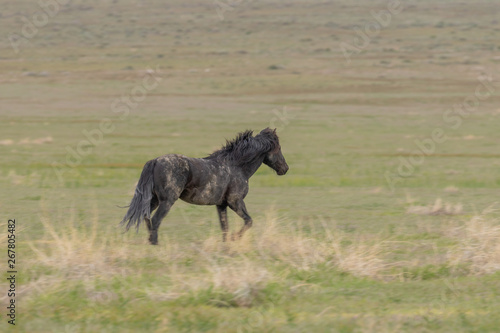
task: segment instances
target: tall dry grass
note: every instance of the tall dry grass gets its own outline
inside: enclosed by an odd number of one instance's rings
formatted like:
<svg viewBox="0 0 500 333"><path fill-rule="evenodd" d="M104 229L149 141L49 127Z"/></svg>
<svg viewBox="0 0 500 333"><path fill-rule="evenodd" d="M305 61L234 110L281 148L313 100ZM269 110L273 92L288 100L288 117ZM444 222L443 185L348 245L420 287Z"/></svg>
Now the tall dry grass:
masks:
<svg viewBox="0 0 500 333"><path fill-rule="evenodd" d="M448 251L448 257L451 264L455 266L461 266L466 265L472 275L478 275L494 273L500 270L500 221L496 218L490 217L495 210L490 207L485 210L480 214L473 217L467 220L461 225L457 225L451 226L447 233L451 235L457 242L457 245Z"/></svg>
<svg viewBox="0 0 500 333"><path fill-rule="evenodd" d="M414 205L412 204L408 207L407 212L408 214L425 215L459 215L463 213L463 208L462 204L444 203L441 198L437 198L433 204L423 206L419 205Z"/></svg>
<svg viewBox="0 0 500 333"><path fill-rule="evenodd" d="M144 288L146 296L157 299L173 299L202 291L211 290L225 295L222 299L231 299L236 306L251 306L259 293L271 283L283 284L291 270L311 270L321 265L329 269L342 271L358 276L377 278L385 266L382 256L383 248L382 243L361 237L349 237L323 221L318 229L306 232L302 224L280 219L270 212L257 228L253 228L239 241L222 243L220 233L216 231L201 243L182 243L165 237L161 245L152 247L133 233L123 234L120 229L101 221L95 207L85 224L77 218L75 211L54 213L42 207L40 221L45 232L41 237L28 243L32 253L26 261L34 267L44 267L40 271L50 271L50 278L43 274L36 274L30 284L48 286L68 281L83 282L91 297L97 297L97 280L102 281L119 278L135 277L140 279L142 260L156 261L161 274L168 276L168 284ZM189 266L185 265L186 260L193 263Z"/></svg>
<svg viewBox="0 0 500 333"><path fill-rule="evenodd" d="M113 299L114 295L97 287L108 280L123 281L122 296L126 297L131 292L141 293L146 297L158 300L167 300L204 295L208 302L221 306L253 306L269 285L285 286L292 271L328 270L347 273L355 276L386 280L394 276L393 268L397 266L414 268L415 262L397 263L388 261L394 243L382 240L378 235L349 234L341 231L333 223L320 219L311 223L299 222L280 218L272 211L239 241L222 243L220 233L217 229L202 242L179 242L164 236L162 244L152 247L134 233L123 234L115 225L100 221L97 209L93 209L86 223L76 216L75 211L54 213L42 207L40 221L45 232L41 237L28 243L32 251L25 261L37 272L25 286L29 292L37 293L67 282L83 283L90 300ZM487 274L500 270L500 227L497 222L482 215L471 219L461 226L452 226L446 233L454 236L457 245L449 249L446 260L450 266L468 265L472 274ZM142 287L133 285L133 281L149 281L151 275L164 277L160 283L149 283ZM152 267L143 268L145 262L154 262Z"/></svg>
<svg viewBox="0 0 500 333"><path fill-rule="evenodd" d="M249 232L249 236L240 241L227 244L220 244L212 237L205 242L204 250L208 252L222 250L221 245L226 246L229 251L241 254L255 252L262 261L280 264L300 270L310 270L320 265L327 265L333 269L339 270L357 276L363 276L377 278L387 265L382 258L384 250L385 243L376 237L371 237L356 235L349 235L337 229L334 224L329 224L319 216L320 223L307 224L280 219L271 210L260 223L258 231L254 229Z"/></svg>

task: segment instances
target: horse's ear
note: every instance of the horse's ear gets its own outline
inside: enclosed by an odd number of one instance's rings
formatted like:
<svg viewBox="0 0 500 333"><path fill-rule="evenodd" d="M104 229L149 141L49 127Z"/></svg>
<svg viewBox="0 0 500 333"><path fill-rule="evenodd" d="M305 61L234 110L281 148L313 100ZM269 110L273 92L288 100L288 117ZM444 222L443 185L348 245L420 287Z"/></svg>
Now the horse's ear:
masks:
<svg viewBox="0 0 500 333"><path fill-rule="evenodd" d="M271 132L272 130L271 128L267 127L263 129L260 133L260 134L267 133Z"/></svg>
<svg viewBox="0 0 500 333"><path fill-rule="evenodd" d="M276 132L277 128L276 127L273 131L274 134L276 134Z"/></svg>

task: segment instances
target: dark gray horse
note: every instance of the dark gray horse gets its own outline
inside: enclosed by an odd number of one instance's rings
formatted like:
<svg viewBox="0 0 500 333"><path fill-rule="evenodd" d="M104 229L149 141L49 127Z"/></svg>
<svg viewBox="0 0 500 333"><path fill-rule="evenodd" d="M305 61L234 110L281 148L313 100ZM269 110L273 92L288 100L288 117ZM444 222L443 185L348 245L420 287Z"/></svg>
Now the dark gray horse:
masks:
<svg viewBox="0 0 500 333"><path fill-rule="evenodd" d="M126 231L135 224L137 228L144 219L150 234L149 239L150 244L158 244L158 228L174 203L179 198L191 204L204 205L216 205L223 235L223 242L227 239L228 228L227 217L227 207L229 207L244 220L244 225L236 236L241 238L245 231L251 227L252 220L248 213L243 200L248 192L248 180L257 170L264 163L276 171L278 175L284 175L288 170L288 166L282 153L276 130L266 128L254 137L252 131L243 132L219 150L204 158L192 158L174 154L165 155L149 161L145 164L128 210L120 224L126 225ZM152 219L150 213L158 208Z"/></svg>

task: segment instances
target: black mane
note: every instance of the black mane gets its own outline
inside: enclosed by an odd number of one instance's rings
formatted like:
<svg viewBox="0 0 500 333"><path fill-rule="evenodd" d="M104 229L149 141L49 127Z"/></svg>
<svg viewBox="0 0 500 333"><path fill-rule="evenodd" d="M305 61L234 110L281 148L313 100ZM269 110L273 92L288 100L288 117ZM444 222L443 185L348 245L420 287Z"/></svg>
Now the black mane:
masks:
<svg viewBox="0 0 500 333"><path fill-rule="evenodd" d="M266 153L277 148L279 145L279 141L278 137L274 131L268 128L266 128L253 138L253 130L247 130L238 134L236 138L232 140L226 140L226 144L220 149L207 156L206 159L226 159L238 165L242 165L250 162L262 153Z"/></svg>

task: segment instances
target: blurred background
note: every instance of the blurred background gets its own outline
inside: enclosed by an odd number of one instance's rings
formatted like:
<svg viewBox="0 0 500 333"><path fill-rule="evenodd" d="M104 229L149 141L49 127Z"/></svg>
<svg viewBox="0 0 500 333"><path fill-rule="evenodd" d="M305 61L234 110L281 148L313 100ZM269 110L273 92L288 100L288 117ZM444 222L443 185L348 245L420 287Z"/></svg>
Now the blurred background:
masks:
<svg viewBox="0 0 500 333"><path fill-rule="evenodd" d="M0 16L0 173L2 222L16 217L21 272L18 297L25 300L19 310L20 330L32 332L139 331L294 331L385 332L464 331L494 331L498 325L498 284L500 261L498 214L495 210L500 182L499 119L500 8L495 1L329 1L217 0L213 1L61 0L21 1L3 0ZM170 152L203 158L246 128L258 132L266 127L276 128L290 169L286 177L277 177L271 169L263 166L251 180L247 206L255 227L244 243L222 246L215 208L176 203L160 229L160 247L146 245L146 232L123 234L117 225L126 211L116 207L128 204L145 161ZM238 230L241 220L232 212L229 217L231 229Z"/></svg>

